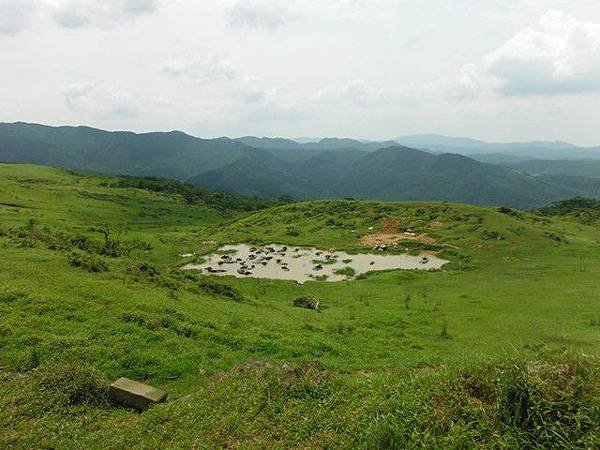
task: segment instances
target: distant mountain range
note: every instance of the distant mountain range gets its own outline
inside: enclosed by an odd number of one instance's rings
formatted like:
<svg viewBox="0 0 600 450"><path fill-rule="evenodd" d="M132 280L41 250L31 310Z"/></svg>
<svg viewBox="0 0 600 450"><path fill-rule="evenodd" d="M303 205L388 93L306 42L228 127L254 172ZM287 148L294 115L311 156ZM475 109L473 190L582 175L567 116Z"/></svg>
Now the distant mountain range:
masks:
<svg viewBox="0 0 600 450"><path fill-rule="evenodd" d="M401 136L392 140L382 141L366 141L343 138L332 138L318 139L311 141L305 138L300 141L282 138L270 138L244 137L235 139L253 147L268 149L300 149L309 150L356 149L367 151L372 151L391 146L400 145L434 153L455 153L470 156L502 155L513 161L521 159L595 159L600 160L600 147L579 147L569 143L558 141L538 141L514 143L490 143L473 139L453 137L431 134L423 135Z"/></svg>
<svg viewBox="0 0 600 450"><path fill-rule="evenodd" d="M399 145L396 141L372 142L334 138L300 142L288 139L248 137L238 138L201 139L177 131L139 134L128 132L110 132L87 127L54 127L24 123L0 124L0 162L35 163L84 171L170 178L188 181L202 187L274 197L287 196L299 199L316 198L347 198L389 200L444 200L484 205L509 205L524 208L544 206L551 202L576 196L600 197L600 149L584 149L564 143L489 144L474 140L436 136L415 136L397 139L420 149ZM593 166L584 162L552 161L551 154L592 155L597 159ZM439 150L453 144L465 152L472 152L475 158ZM528 154L545 152L546 162L533 162Z"/></svg>
<svg viewBox="0 0 600 450"><path fill-rule="evenodd" d="M579 147L569 143L558 141L540 141L509 143L490 143L473 139L448 137L437 135L400 136L394 140L400 144L441 153L457 153L469 156L481 154L497 154L512 155L520 158L539 159L600 159L600 147Z"/></svg>

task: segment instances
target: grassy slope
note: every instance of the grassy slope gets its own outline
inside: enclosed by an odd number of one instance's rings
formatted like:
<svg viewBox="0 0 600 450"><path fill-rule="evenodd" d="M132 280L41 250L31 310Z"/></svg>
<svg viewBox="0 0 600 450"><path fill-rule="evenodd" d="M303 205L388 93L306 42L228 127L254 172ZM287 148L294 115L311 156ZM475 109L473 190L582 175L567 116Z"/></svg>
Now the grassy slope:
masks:
<svg viewBox="0 0 600 450"><path fill-rule="evenodd" d="M246 216L228 217L206 206L187 206L180 198L137 190L105 187L110 178L82 176L31 165L0 165L0 359L0 444L17 447L102 448L242 446L246 447L407 446L523 446L541 432L527 434L528 426L515 426L498 415L504 390L494 380L510 375L512 383L532 376L524 361L542 358L547 367L569 367L568 375L549 378L559 383L587 383L576 405L596 404L589 416L597 418L598 366L591 356L553 365L553 351L597 356L600 345L597 250L600 234L596 228L565 221L452 204L412 203L313 202L283 206ZM232 286L243 298L242 302L209 291L199 277L182 278L176 268L184 251L208 252L217 247L206 240L272 242L360 251L356 239L388 216L435 237L440 250L453 262L446 270L433 273L391 272L374 274L356 282L298 284L263 280L218 280L217 286ZM33 229L84 235L101 244L96 227L105 222L123 226L122 241L141 240L152 244L152 251L134 250L131 255L114 258L96 256L109 266L109 272L93 273L69 265L70 250L50 250L45 239L28 241L14 232L34 218ZM122 376L145 380L168 390L173 400L142 415L81 399L83 393L96 389L90 370L110 379ZM562 442L590 445L599 435L557 423L558 434L574 432L574 436L546 436L545 446ZM292 299L300 295L317 295L327 307L321 314L292 307ZM481 374L484 397L464 393L471 373ZM269 361L274 367L245 367L244 361ZM139 270L145 262L161 272L153 277ZM65 365L74 364L75 379L64 376ZM444 223L442 229L430 229L432 220ZM75 395L65 399L60 395L71 388ZM526 385L534 397L536 383ZM487 364L510 369L483 369Z"/></svg>

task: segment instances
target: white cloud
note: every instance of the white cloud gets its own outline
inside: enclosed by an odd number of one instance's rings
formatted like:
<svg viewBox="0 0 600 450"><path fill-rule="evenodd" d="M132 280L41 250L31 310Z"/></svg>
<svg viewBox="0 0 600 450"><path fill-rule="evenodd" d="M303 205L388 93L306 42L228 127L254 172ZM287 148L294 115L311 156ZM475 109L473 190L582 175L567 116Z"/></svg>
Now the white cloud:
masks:
<svg viewBox="0 0 600 450"><path fill-rule="evenodd" d="M26 28L29 24L30 16L34 9L34 4L33 0L0 0L0 34L15 34Z"/></svg>
<svg viewBox="0 0 600 450"><path fill-rule="evenodd" d="M161 65L160 70L164 73L176 78L181 79L192 84L202 85L221 80L230 80L236 78L236 72L230 60L221 55L215 54L206 55L194 54L189 54L184 56L178 56L165 60Z"/></svg>
<svg viewBox="0 0 600 450"><path fill-rule="evenodd" d="M46 0L51 14L57 23L68 28L76 28L88 25L96 25L102 27L110 27L130 20L138 16L155 12L159 5L159 0Z"/></svg>
<svg viewBox="0 0 600 450"><path fill-rule="evenodd" d="M383 98L383 92L379 89L373 87L363 80L357 79L335 87L328 87L318 91L314 98L315 102L330 103L337 103L348 104L359 107L368 107L379 103Z"/></svg>
<svg viewBox="0 0 600 450"><path fill-rule="evenodd" d="M482 66L485 73L496 80L499 91L507 95L517 95L540 94L544 95L600 91L600 24L596 23L580 21L564 12L556 11L549 11L541 17L538 27L524 29L499 48L484 59Z"/></svg>
<svg viewBox="0 0 600 450"><path fill-rule="evenodd" d="M15 34L27 28L33 18L48 18L61 27L72 28L78 28L88 26L97 26L103 28L110 28L134 19L139 16L154 13L163 0L25 0L0 0L0 33L9 34Z"/></svg>
<svg viewBox="0 0 600 450"><path fill-rule="evenodd" d="M237 89L233 93L233 98L238 101L244 104L256 104L264 102L268 96L268 91L259 86L247 85Z"/></svg>
<svg viewBox="0 0 600 450"><path fill-rule="evenodd" d="M131 94L125 91L109 86L105 86L101 84L88 82L74 83L63 88L62 92L68 109L75 112L86 113L95 117L132 117L138 115L138 110L137 103Z"/></svg>
<svg viewBox="0 0 600 450"><path fill-rule="evenodd" d="M228 8L226 12L230 26L237 28L260 28L273 30L284 25L292 19L292 15L289 9L280 2L274 2L250 0L241 0L236 2Z"/></svg>

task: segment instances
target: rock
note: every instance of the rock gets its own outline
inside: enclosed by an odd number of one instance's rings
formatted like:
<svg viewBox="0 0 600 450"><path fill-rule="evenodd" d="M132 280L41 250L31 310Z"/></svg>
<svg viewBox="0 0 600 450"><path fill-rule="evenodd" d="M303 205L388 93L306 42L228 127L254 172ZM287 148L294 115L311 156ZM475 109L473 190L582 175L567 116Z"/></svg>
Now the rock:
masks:
<svg viewBox="0 0 600 450"><path fill-rule="evenodd" d="M317 310L318 312L319 308L320 302L318 298L314 297L298 297L293 302L294 306L308 309Z"/></svg>
<svg viewBox="0 0 600 450"><path fill-rule="evenodd" d="M114 382L109 389L109 394L112 401L116 403L131 407L141 412L153 405L157 403L161 403L166 401L168 396L167 392L153 387L146 384L141 383L122 377Z"/></svg>

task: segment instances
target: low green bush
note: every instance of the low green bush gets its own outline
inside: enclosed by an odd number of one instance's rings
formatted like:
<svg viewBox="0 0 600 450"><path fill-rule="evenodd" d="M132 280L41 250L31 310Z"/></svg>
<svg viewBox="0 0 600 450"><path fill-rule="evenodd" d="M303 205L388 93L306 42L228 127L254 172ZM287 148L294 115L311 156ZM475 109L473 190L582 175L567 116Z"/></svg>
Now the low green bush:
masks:
<svg viewBox="0 0 600 450"><path fill-rule="evenodd" d="M106 272L109 271L109 268L105 261L99 257L94 255L74 252L69 255L69 263L71 266L81 268L89 272L94 273Z"/></svg>
<svg viewBox="0 0 600 450"><path fill-rule="evenodd" d="M205 292L215 296L224 297L235 301L240 302L244 301L245 299L241 292L235 288L227 284L219 283L209 279L201 279L198 284L201 290Z"/></svg>

